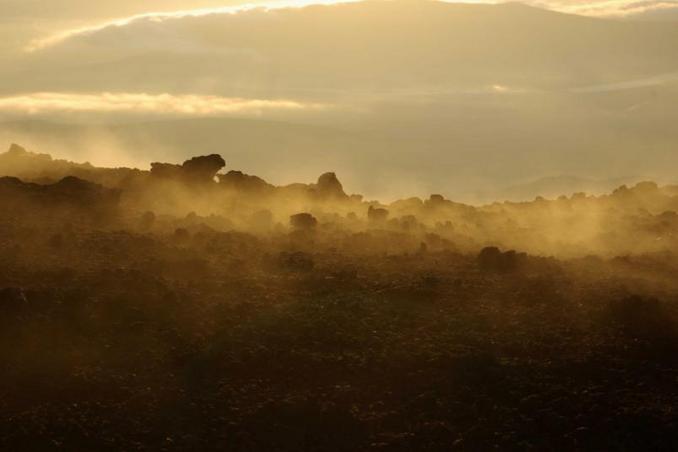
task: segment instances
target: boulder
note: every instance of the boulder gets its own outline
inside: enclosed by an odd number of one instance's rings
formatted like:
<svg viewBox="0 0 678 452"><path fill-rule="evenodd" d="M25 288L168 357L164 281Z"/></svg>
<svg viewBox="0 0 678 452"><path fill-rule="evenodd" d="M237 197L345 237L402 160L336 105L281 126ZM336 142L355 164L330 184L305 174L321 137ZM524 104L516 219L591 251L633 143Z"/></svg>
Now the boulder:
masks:
<svg viewBox="0 0 678 452"><path fill-rule="evenodd" d="M294 229L301 230L307 230L314 229L317 225L318 221L314 216L308 213L301 213L290 216L290 224Z"/></svg>
<svg viewBox="0 0 678 452"><path fill-rule="evenodd" d="M151 164L151 175L159 178L175 180L193 184L198 183L208 183L213 182L216 175L226 164L223 158L217 154L213 154L206 156L198 156L186 161L181 165L167 163L155 162Z"/></svg>
<svg viewBox="0 0 678 452"><path fill-rule="evenodd" d="M348 197L344 191L343 187L334 172L329 172L321 175L319 178L316 185L316 191L319 196L326 198L344 199Z"/></svg>
<svg viewBox="0 0 678 452"><path fill-rule="evenodd" d="M195 157L184 162L182 166L185 177L189 178L191 180L201 182L211 182L219 171L226 166L226 163L220 155L216 154L210 154L212 155Z"/></svg>
<svg viewBox="0 0 678 452"><path fill-rule="evenodd" d="M388 219L389 213L388 209L380 208L376 208L373 206L369 206L368 211L368 220L375 222L384 222Z"/></svg>
<svg viewBox="0 0 678 452"><path fill-rule="evenodd" d="M246 174L240 171L236 171L232 170L225 174L218 175L220 185L228 189L245 192L259 193L272 190L274 187L266 182L266 181L256 176Z"/></svg>
<svg viewBox="0 0 678 452"><path fill-rule="evenodd" d="M483 248L479 254L477 260L481 270L491 272L509 272L517 269L527 256L523 253L518 253L514 250L510 250L506 252L502 252L498 247L489 247Z"/></svg>

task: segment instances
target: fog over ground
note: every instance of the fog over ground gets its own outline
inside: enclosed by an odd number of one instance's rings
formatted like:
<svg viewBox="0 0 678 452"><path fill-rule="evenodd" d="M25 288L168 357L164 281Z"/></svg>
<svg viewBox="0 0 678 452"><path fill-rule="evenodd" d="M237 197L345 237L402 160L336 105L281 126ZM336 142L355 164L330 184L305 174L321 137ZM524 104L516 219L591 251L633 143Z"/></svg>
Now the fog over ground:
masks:
<svg viewBox="0 0 678 452"><path fill-rule="evenodd" d="M493 450L678 451L678 172L678 2L671 0L530 0L526 3L495 1L368 0L270 0L254 4L217 0L0 0L0 451L433 452Z"/></svg>

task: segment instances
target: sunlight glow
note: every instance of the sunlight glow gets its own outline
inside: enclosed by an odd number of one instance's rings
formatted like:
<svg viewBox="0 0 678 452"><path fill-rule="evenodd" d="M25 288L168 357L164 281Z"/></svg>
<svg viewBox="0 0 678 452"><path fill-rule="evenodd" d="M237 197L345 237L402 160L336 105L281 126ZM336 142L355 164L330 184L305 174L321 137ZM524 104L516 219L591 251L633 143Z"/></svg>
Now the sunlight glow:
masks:
<svg viewBox="0 0 678 452"><path fill-rule="evenodd" d="M619 17L619 18L652 11L677 8L678 4L675 0L668 0L664 1L658 0L641 1L633 0L613 0L591 1L573 2L566 0L533 0L525 3L535 6L565 13L596 17Z"/></svg>
<svg viewBox="0 0 678 452"><path fill-rule="evenodd" d="M45 38L32 41L24 50L31 52L50 47L76 36L94 33L110 27L124 27L136 21L147 20L158 22L189 17L199 17L217 14L236 14L256 10L269 11L292 8L301 8L309 6L354 3L360 2L362 0L283 0L279 1L256 3L247 3L242 5L210 8L205 8L167 12L150 12L123 18L116 19L90 26L66 30Z"/></svg>
<svg viewBox="0 0 678 452"><path fill-rule="evenodd" d="M234 14L256 10L269 11L292 8L301 8L316 5L326 5L356 3L366 0L276 0L267 2L253 3L247 3L235 6L203 8L165 12L151 12L115 19L92 25L78 28L68 29L44 38L35 40L25 47L26 52L32 52L54 46L73 37L95 33L110 27L123 27L142 20L149 20L155 22L162 22L166 20L205 16L217 14ZM636 0L607 0L587 2L575 2L560 0L525 0L526 4L565 13L584 15L596 17L622 17L649 11L676 8L678 4L675 0L660 0L640 2ZM448 3L473 3L494 4L505 3L500 0L439 0Z"/></svg>
<svg viewBox="0 0 678 452"><path fill-rule="evenodd" d="M157 95L142 93L102 93L98 94L50 93L46 92L0 98L0 112L35 114L50 112L59 112L138 113L191 115L208 115L241 114L258 116L268 111L321 110L328 108L327 105L302 103L290 100L273 100L229 98L214 96L161 94Z"/></svg>

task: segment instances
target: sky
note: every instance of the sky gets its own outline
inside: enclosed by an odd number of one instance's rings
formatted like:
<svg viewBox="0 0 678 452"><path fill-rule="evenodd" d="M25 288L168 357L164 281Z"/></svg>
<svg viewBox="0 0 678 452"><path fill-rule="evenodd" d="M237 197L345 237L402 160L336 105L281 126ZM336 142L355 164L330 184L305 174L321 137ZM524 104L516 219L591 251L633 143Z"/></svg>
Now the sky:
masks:
<svg viewBox="0 0 678 452"><path fill-rule="evenodd" d="M672 177L668 169L675 164L675 123L678 117L678 1L633 0L532 0L528 4L471 2L456 4L413 0L358 2L347 0L271 0L254 5L220 0L0 0L0 146L17 140L61 157L89 160L101 164L146 165L151 158L177 161L189 156L195 143L213 153L231 139L221 131L228 130L239 148L230 150L240 167L279 183L311 178L325 170L339 170L357 191L392 197L401 193L435 191L458 194L564 174L597 179L635 176ZM223 126L212 128L192 122L150 127L148 121L203 120L219 120ZM36 120L60 125L35 127ZM177 134L172 142L167 140L169 127ZM375 167L384 177L373 177Z"/></svg>
<svg viewBox="0 0 678 452"><path fill-rule="evenodd" d="M30 47L32 42L41 42L79 29L91 27L95 28L112 21L123 22L136 16L155 13L166 13L178 15L193 11L217 11L225 8L256 4L284 4L313 2L313 0L256 0L244 2L236 0L111 0L94 1L86 0L0 0L0 32L3 38L1 48L5 52L16 51ZM563 12L601 17L627 17L647 15L648 13L667 12L671 15L678 9L678 1L671 0L527 0L528 4ZM468 0L472 3L482 3L482 1Z"/></svg>

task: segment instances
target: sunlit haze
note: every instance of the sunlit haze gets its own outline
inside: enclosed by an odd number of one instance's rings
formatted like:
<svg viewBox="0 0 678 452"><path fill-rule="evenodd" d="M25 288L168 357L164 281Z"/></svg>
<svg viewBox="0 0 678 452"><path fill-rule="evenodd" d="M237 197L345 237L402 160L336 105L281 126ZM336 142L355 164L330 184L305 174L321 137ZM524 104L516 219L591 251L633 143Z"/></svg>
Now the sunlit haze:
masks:
<svg viewBox="0 0 678 452"><path fill-rule="evenodd" d="M388 199L434 191L470 201L489 201L501 189L560 176L602 181L646 177L669 181L675 153L670 152L676 129L670 126L678 117L678 74L676 3L671 1L536 1L524 3L478 2L303 0L242 3L204 0L92 2L76 1L6 1L0 4L0 21L5 38L0 46L0 122L0 138L7 145L13 136L25 137L32 121L57 122L59 133L77 136L78 129L107 128L112 124L154 121L157 127L143 131L143 144L148 157L166 153L170 160L189 156L184 142L167 143L156 122L165 120L167 129L184 130L183 139L203 143L206 151L217 152L220 136L194 136L196 124L181 121L222 118L224 125L238 118L250 120L247 131L255 130L250 147L237 140L238 165L283 183L326 169L343 173L356 191ZM62 146L63 140L44 131L29 138L32 145L65 158L90 155L88 139ZM261 142L270 123L286 124L294 139L284 141L287 168L271 167L270 155L281 151ZM141 134L117 127L114 137L137 150ZM376 166L386 176L377 184L371 174Z"/></svg>
<svg viewBox="0 0 678 452"><path fill-rule="evenodd" d="M678 0L0 0L0 451L17 452L293 452L678 451Z"/></svg>

